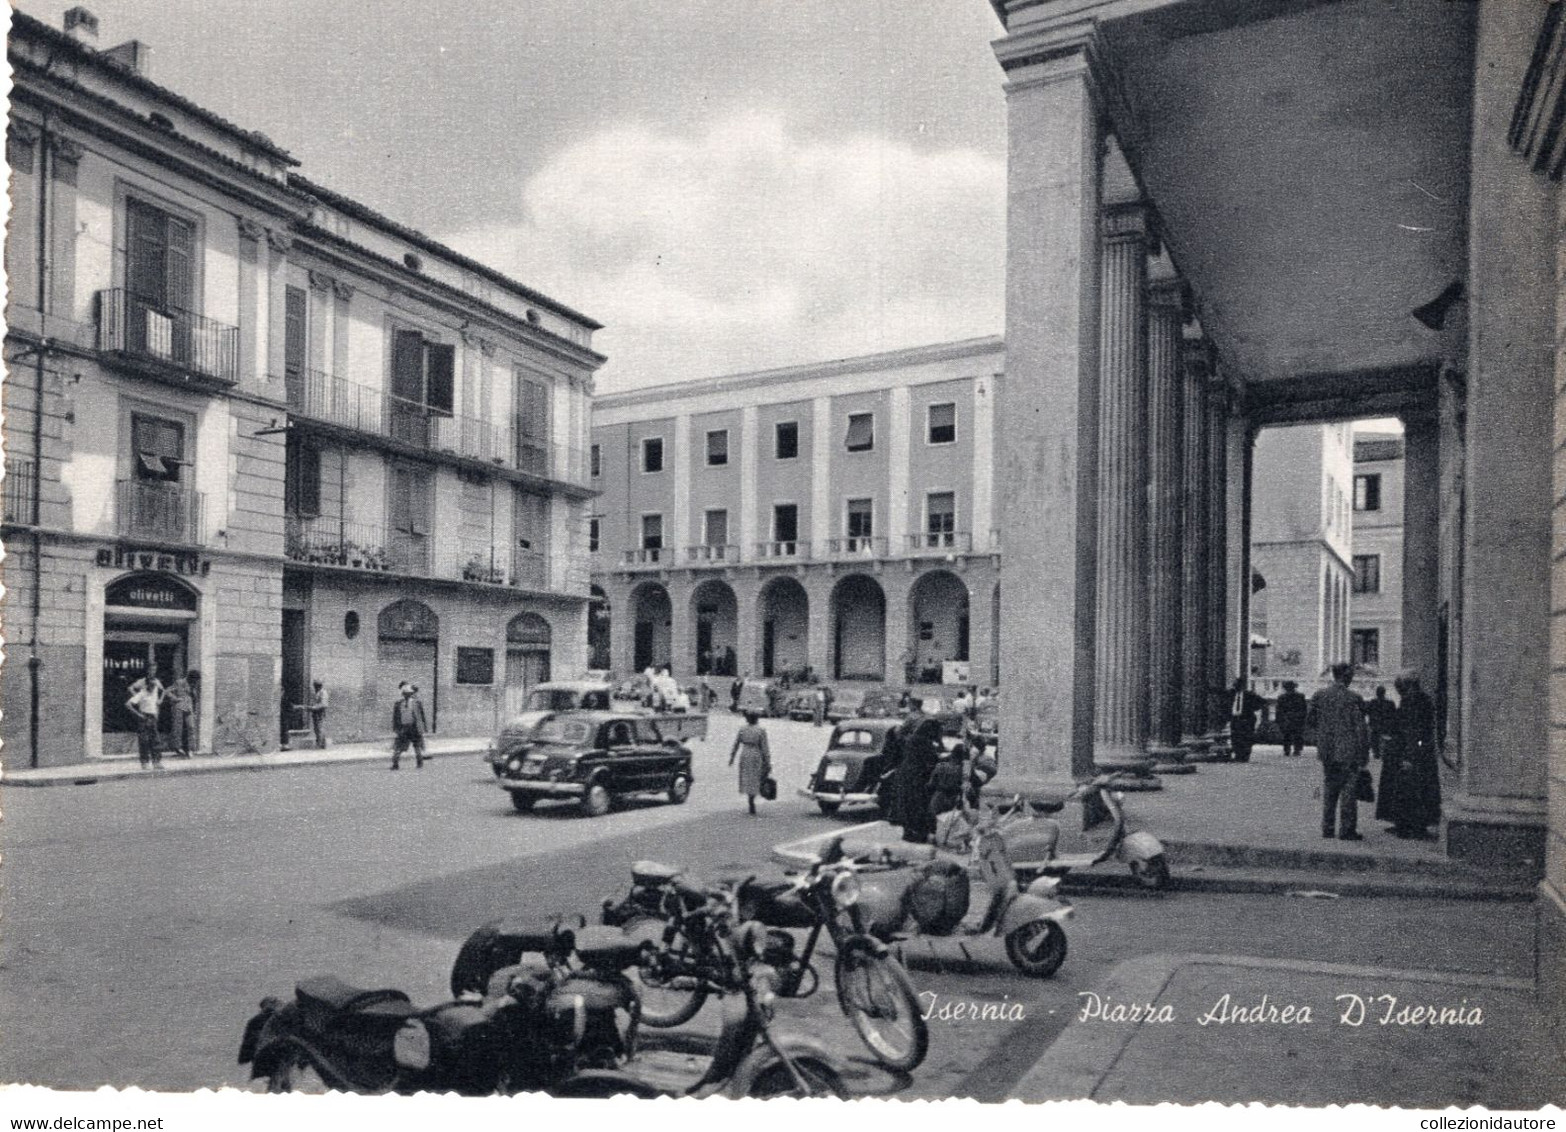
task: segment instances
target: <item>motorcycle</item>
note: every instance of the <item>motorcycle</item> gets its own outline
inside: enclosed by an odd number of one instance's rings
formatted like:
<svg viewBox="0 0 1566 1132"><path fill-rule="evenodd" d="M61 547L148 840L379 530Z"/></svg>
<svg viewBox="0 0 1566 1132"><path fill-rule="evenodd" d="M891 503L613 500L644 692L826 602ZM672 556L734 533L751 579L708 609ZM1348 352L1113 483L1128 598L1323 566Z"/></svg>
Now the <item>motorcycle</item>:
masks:
<svg viewBox="0 0 1566 1132"><path fill-rule="evenodd" d="M831 937L835 948L834 979L839 1006L875 1058L889 1069L907 1073L922 1063L928 1051L929 1035L911 978L885 944L865 932L858 915L857 865L844 857L836 841L801 874L776 881L745 880L733 891L741 919L765 930L765 960L777 973L777 992L780 997L806 998L818 989L821 977L811 961L823 930ZM704 890L670 866L644 861L633 865L633 886L626 899L605 902L604 921L658 940L639 970L649 1026L676 1026L694 1017L710 994L733 991L718 975L697 902ZM796 951L793 928L809 931L802 951Z"/></svg>
<svg viewBox="0 0 1566 1132"><path fill-rule="evenodd" d="M1144 831L1127 832L1120 775L1104 774L1077 786L1064 800L1041 802L1013 796L1010 811L1004 818L1009 850L1017 873L1024 877L1043 876L1061 878L1073 871L1093 867L1112 859L1127 866L1140 885L1153 891L1167 888L1171 878L1164 846L1155 836ZM1107 842L1097 850L1063 854L1058 851L1062 831L1060 821L1043 815L1057 813L1068 803L1096 796L1114 823Z"/></svg>

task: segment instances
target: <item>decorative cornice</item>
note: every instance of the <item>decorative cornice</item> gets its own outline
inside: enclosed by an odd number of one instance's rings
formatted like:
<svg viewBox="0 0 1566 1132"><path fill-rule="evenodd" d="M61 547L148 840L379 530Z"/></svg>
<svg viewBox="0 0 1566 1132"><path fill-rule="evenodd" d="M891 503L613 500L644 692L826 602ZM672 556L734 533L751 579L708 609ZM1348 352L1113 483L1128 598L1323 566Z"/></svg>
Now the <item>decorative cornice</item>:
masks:
<svg viewBox="0 0 1566 1132"><path fill-rule="evenodd" d="M74 140L58 133L52 133L49 137L50 150L56 162L78 163L81 159L85 152L83 146Z"/></svg>
<svg viewBox="0 0 1566 1132"><path fill-rule="evenodd" d="M28 146L35 146L42 136L40 128L34 124L14 117L8 120L8 137L12 142Z"/></svg>
<svg viewBox="0 0 1566 1132"><path fill-rule="evenodd" d="M239 232L242 238L253 241L259 241L265 236L266 232L265 226L255 220L248 217L240 217L238 221Z"/></svg>
<svg viewBox="0 0 1566 1132"><path fill-rule="evenodd" d="M332 289L337 299L346 302L350 301L355 293L356 289L352 284L342 280L332 280Z"/></svg>
<svg viewBox="0 0 1566 1132"><path fill-rule="evenodd" d="M332 278L317 270L310 269L307 273L309 284L312 290L326 292L330 290L333 282Z"/></svg>
<svg viewBox="0 0 1566 1132"><path fill-rule="evenodd" d="M285 254L292 249L293 237L290 233L276 229L267 229L266 238L269 245L273 250L281 254Z"/></svg>

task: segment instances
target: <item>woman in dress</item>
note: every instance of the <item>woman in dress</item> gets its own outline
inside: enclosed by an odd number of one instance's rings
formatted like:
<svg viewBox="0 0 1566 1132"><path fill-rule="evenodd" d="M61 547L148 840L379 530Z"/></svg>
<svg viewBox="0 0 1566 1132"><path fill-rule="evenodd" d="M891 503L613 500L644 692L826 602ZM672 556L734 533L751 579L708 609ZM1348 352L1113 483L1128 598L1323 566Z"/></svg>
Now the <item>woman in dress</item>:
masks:
<svg viewBox="0 0 1566 1132"><path fill-rule="evenodd" d="M754 711L746 712L746 725L739 730L729 756L729 765L734 766L737 757L739 764L738 779L739 793L746 795L750 814L756 814L756 796L761 793L762 782L770 776L770 750L766 731L759 725L759 717Z"/></svg>

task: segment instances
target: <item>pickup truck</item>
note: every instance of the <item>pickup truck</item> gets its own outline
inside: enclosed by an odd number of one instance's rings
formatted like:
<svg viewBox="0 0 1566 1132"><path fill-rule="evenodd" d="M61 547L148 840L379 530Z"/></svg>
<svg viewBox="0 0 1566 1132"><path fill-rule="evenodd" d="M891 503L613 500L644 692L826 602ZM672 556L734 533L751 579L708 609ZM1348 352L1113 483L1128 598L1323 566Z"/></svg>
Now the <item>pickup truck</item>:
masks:
<svg viewBox="0 0 1566 1132"><path fill-rule="evenodd" d="M607 814L617 799L631 795L662 794L674 805L687 800L693 780L691 752L684 740L705 735L705 715L653 715L642 711L562 711L541 722L524 742L506 756L500 768L499 786L510 794L515 809L526 813L541 799L575 799L588 817Z"/></svg>

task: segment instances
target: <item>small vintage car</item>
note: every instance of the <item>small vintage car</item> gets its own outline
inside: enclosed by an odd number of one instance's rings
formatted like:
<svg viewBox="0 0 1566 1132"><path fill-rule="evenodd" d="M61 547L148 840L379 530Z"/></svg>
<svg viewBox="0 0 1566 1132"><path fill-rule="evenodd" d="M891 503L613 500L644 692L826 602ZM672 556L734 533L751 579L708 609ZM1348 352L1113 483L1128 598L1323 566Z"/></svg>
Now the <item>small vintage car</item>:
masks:
<svg viewBox="0 0 1566 1132"><path fill-rule="evenodd" d="M829 703L826 714L828 721L835 723L857 717L865 697L865 690L857 688L836 688Z"/></svg>
<svg viewBox="0 0 1566 1132"><path fill-rule="evenodd" d="M588 817L607 813L617 799L630 795L664 794L672 804L685 803L693 782L692 754L662 717L627 711L567 711L552 716L536 727L527 743L507 758L499 781L518 811L529 811L541 799L576 799ZM685 720L706 720L702 717L678 717Z"/></svg>
<svg viewBox="0 0 1566 1132"><path fill-rule="evenodd" d="M901 724L897 718L845 720L835 726L826 751L802 793L815 799L822 813L833 815L843 806L876 805L884 815L888 809L891 772L896 769L897 756L887 752L887 736Z"/></svg>
<svg viewBox="0 0 1566 1132"><path fill-rule="evenodd" d="M762 679L745 679L742 684L736 709L741 712L754 712L763 717L769 717L781 710L782 702L780 687L775 681Z"/></svg>
<svg viewBox="0 0 1566 1132"><path fill-rule="evenodd" d="M880 688L869 690L863 694L858 714L862 718L887 718L896 719L904 713L903 698L906 694L905 690L898 688Z"/></svg>
<svg viewBox="0 0 1566 1132"><path fill-rule="evenodd" d="M536 727L552 715L561 711L583 709L606 709L610 707L611 686L605 680L543 682L530 689L522 711L509 719L488 750L486 757L495 775L500 776L505 763L512 753L528 740Z"/></svg>
<svg viewBox="0 0 1566 1132"><path fill-rule="evenodd" d="M804 687L788 693L785 710L787 717L793 720L809 722L814 720L818 690L814 687Z"/></svg>

